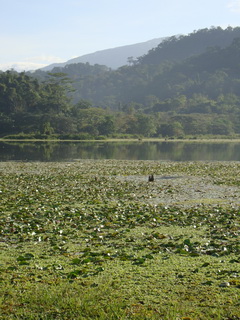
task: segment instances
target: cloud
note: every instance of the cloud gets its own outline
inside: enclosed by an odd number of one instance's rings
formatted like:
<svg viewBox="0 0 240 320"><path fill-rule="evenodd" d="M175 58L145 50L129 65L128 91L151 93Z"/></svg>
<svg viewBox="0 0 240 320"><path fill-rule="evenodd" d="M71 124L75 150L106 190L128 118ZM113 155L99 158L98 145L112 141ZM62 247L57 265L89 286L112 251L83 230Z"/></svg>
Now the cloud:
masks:
<svg viewBox="0 0 240 320"><path fill-rule="evenodd" d="M230 11L236 13L240 13L240 0L232 0L234 1L229 1L228 5L227 6Z"/></svg>
<svg viewBox="0 0 240 320"><path fill-rule="evenodd" d="M52 56L46 55L42 54L44 55L29 57L24 59L24 61L29 62L46 63L44 64L57 63L64 62L63 59L57 56Z"/></svg>
<svg viewBox="0 0 240 320"><path fill-rule="evenodd" d="M14 62L12 63L0 64L0 70L3 71L14 69L16 71L20 72L25 71L29 71L38 69L43 67L47 65L45 64L36 63L26 62Z"/></svg>
<svg viewBox="0 0 240 320"><path fill-rule="evenodd" d="M40 55L41 56L36 56L27 58L22 61L16 62L12 62L0 64L0 70L4 71L13 69L19 72L25 71L29 71L39 69L44 67L50 64L63 62L63 60L59 57L54 56Z"/></svg>

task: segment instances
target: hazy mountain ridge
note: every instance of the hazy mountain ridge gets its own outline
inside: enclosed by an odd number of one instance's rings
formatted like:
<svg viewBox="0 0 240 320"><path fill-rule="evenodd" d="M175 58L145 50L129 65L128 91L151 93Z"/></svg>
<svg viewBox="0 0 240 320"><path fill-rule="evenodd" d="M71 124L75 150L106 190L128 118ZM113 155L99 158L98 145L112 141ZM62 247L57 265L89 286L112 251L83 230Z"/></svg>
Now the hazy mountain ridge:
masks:
<svg viewBox="0 0 240 320"><path fill-rule="evenodd" d="M167 60L170 61L180 61L187 58L204 53L209 48L217 46L218 47L223 48L230 45L234 38L240 37L240 27L233 28L229 27L224 30L220 27L213 27L209 29L207 28L195 31L187 35L176 35L169 37L156 38L148 41L99 51L74 58L62 63L55 63L40 69L43 71L50 71L54 68L58 67L63 68L67 65L79 63L88 63L92 65L98 64L107 66L108 68L115 69L128 64L128 58L132 57L134 61L138 61L142 64L159 64Z"/></svg>
<svg viewBox="0 0 240 320"><path fill-rule="evenodd" d="M234 39L240 37L240 27L234 28L230 27L223 29L220 27L213 27L209 29L207 28L195 31L187 35L173 36L168 38L164 40L156 47L152 49L146 54L139 58L142 64L155 64L157 65L167 60L170 61L180 61L187 58L204 53L207 49L213 47L217 47L224 48L230 45Z"/></svg>
<svg viewBox="0 0 240 320"><path fill-rule="evenodd" d="M175 97L182 94L191 97L192 94L197 93L212 95L206 83L211 82L211 90L217 92L221 91L225 93L230 90L228 83L239 77L233 76L234 64L238 65L237 53L239 49L237 44L237 48L231 47L233 41L240 33L240 28L228 28L224 30L219 27L215 28L205 29L194 32L186 36L178 36L172 37L161 42L157 48L149 50L148 54L141 56L134 65L126 65L116 70L112 70L102 65L92 65L80 63L69 64L64 67L56 67L51 70L54 72L63 72L72 80L75 91L73 95L75 104L82 99L88 100L95 105L116 109L119 104L127 104L133 102L145 105L149 96L154 96L158 99L162 100ZM224 68L226 69L225 73L229 74L228 79L221 76L213 77L214 73ZM206 80L211 77L211 73L214 80ZM221 89L218 82L222 80ZM232 63L227 57L231 57ZM200 50L200 54L195 53ZM236 83L233 84L235 89ZM229 45L229 49L225 50Z"/></svg>
<svg viewBox="0 0 240 320"><path fill-rule="evenodd" d="M0 120L0 134L11 132L33 133L34 136L55 134L67 138L71 137L79 138L79 134L88 138L103 135L134 134L153 137L168 136L202 135L206 134L231 136L240 134L240 28L228 28L224 30L219 27L197 31L187 36L172 37L165 41L156 48L133 62L114 70L101 64L77 63L69 64L64 67L54 67L51 73L39 70L33 73L20 73L8 72L0 74L0 112L3 116ZM197 54L196 50L204 51Z"/></svg>
<svg viewBox="0 0 240 320"><path fill-rule="evenodd" d="M127 58L132 57L135 59L145 54L150 50L159 45L163 40L167 39L167 36L162 38L158 38L154 39L148 41L135 44L117 47L99 51L74 58L67 61L63 63L54 63L40 69L40 70L45 71L49 71L56 67L65 67L66 65L78 63L88 63L92 65L96 64L105 65L110 68L115 69L127 64Z"/></svg>

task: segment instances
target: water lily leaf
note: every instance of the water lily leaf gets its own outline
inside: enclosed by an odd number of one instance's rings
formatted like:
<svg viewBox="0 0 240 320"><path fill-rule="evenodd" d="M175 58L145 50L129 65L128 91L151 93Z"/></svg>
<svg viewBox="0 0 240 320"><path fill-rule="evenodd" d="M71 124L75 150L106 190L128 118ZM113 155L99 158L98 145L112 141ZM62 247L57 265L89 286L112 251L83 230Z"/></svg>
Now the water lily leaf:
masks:
<svg viewBox="0 0 240 320"><path fill-rule="evenodd" d="M192 244L191 245L191 240L189 239L185 239L183 242L184 245L191 246Z"/></svg>
<svg viewBox="0 0 240 320"><path fill-rule="evenodd" d="M98 284L94 283L93 283L89 286L93 288L98 287Z"/></svg>
<svg viewBox="0 0 240 320"><path fill-rule="evenodd" d="M232 259L228 262L231 263L240 263L240 260L234 259Z"/></svg>
<svg viewBox="0 0 240 320"><path fill-rule="evenodd" d="M144 256L144 258L149 259L154 259L153 255L149 254L148 254Z"/></svg>
<svg viewBox="0 0 240 320"><path fill-rule="evenodd" d="M75 270L73 271L72 271L67 274L67 278L70 279L74 279L78 277L78 276L83 274L83 271L81 270Z"/></svg>
<svg viewBox="0 0 240 320"><path fill-rule="evenodd" d="M94 261L94 258L88 257L90 258L86 258L81 261L81 264L86 264L92 261Z"/></svg>
<svg viewBox="0 0 240 320"><path fill-rule="evenodd" d="M30 253L25 253L27 254L21 255L15 260L22 262L20 261L25 261L30 260L34 258L34 255Z"/></svg>
<svg viewBox="0 0 240 320"><path fill-rule="evenodd" d="M189 256L193 257L197 257L201 255L197 252L191 252L190 251Z"/></svg>
<svg viewBox="0 0 240 320"><path fill-rule="evenodd" d="M16 266L10 266L6 269L9 270L13 271L17 270L17 267Z"/></svg>
<svg viewBox="0 0 240 320"><path fill-rule="evenodd" d="M167 238L167 236L163 234L161 234L157 232L155 233L153 233L152 236L157 239L163 239Z"/></svg>
<svg viewBox="0 0 240 320"><path fill-rule="evenodd" d="M99 272L103 272L105 269L103 267L99 267L95 269L97 270L95 271Z"/></svg>
<svg viewBox="0 0 240 320"><path fill-rule="evenodd" d="M34 256L34 255L30 253L27 253L24 255L26 259L30 260L35 257Z"/></svg>
<svg viewBox="0 0 240 320"><path fill-rule="evenodd" d="M146 260L146 259L142 257L143 258L139 258L135 259L134 258L133 265L142 265Z"/></svg>
<svg viewBox="0 0 240 320"><path fill-rule="evenodd" d="M201 265L202 268L206 267L210 265L211 264L207 262Z"/></svg>
<svg viewBox="0 0 240 320"><path fill-rule="evenodd" d="M81 260L77 258L76 258L72 260L71 263L73 265L77 265L81 263Z"/></svg>
<svg viewBox="0 0 240 320"><path fill-rule="evenodd" d="M19 265L29 265L29 262L28 262L24 260L23 261L19 261Z"/></svg>
<svg viewBox="0 0 240 320"><path fill-rule="evenodd" d="M189 253L189 251L185 249L177 249L176 252L177 253L185 255L189 255L192 253Z"/></svg>
<svg viewBox="0 0 240 320"><path fill-rule="evenodd" d="M207 282L203 282L202 285L211 286L213 283L213 281L205 281Z"/></svg>

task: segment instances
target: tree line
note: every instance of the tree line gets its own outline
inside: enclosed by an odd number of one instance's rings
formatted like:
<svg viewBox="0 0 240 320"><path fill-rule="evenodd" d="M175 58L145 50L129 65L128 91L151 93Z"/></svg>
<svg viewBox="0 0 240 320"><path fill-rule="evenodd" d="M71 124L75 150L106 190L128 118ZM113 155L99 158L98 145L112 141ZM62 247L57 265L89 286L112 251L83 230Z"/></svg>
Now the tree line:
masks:
<svg viewBox="0 0 240 320"><path fill-rule="evenodd" d="M236 37L240 32L240 28L228 28L224 30L216 28L200 30L188 36L170 38L153 50L130 65L125 66L113 71L105 66L78 63L60 68L54 68L50 74L39 70L33 73L20 73L9 71L0 73L0 135L26 134L36 136L53 136L67 138L110 136L114 137L130 135L152 137L179 137L211 134L232 136L240 133L240 67L239 63L240 45L240 38ZM203 53L193 55L190 49L199 42L198 49L215 42L217 38L219 46L208 46ZM180 55L184 47L188 47L188 57ZM176 48L183 48L178 52L179 57L174 59L173 55L177 52ZM172 52L168 61L165 56L167 52Z"/></svg>

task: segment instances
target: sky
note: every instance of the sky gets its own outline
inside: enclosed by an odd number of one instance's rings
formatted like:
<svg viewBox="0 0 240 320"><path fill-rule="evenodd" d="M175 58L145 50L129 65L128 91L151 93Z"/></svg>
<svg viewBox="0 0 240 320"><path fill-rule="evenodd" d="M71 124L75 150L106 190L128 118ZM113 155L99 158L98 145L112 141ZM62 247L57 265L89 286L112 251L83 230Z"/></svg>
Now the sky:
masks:
<svg viewBox="0 0 240 320"><path fill-rule="evenodd" d="M233 27L240 26L240 0L0 0L0 70L14 68L19 71L24 70L33 70L54 63L64 62L70 59L98 51L147 41L156 38L166 37L181 34L186 35L196 30L220 26L224 29L229 26Z"/></svg>

